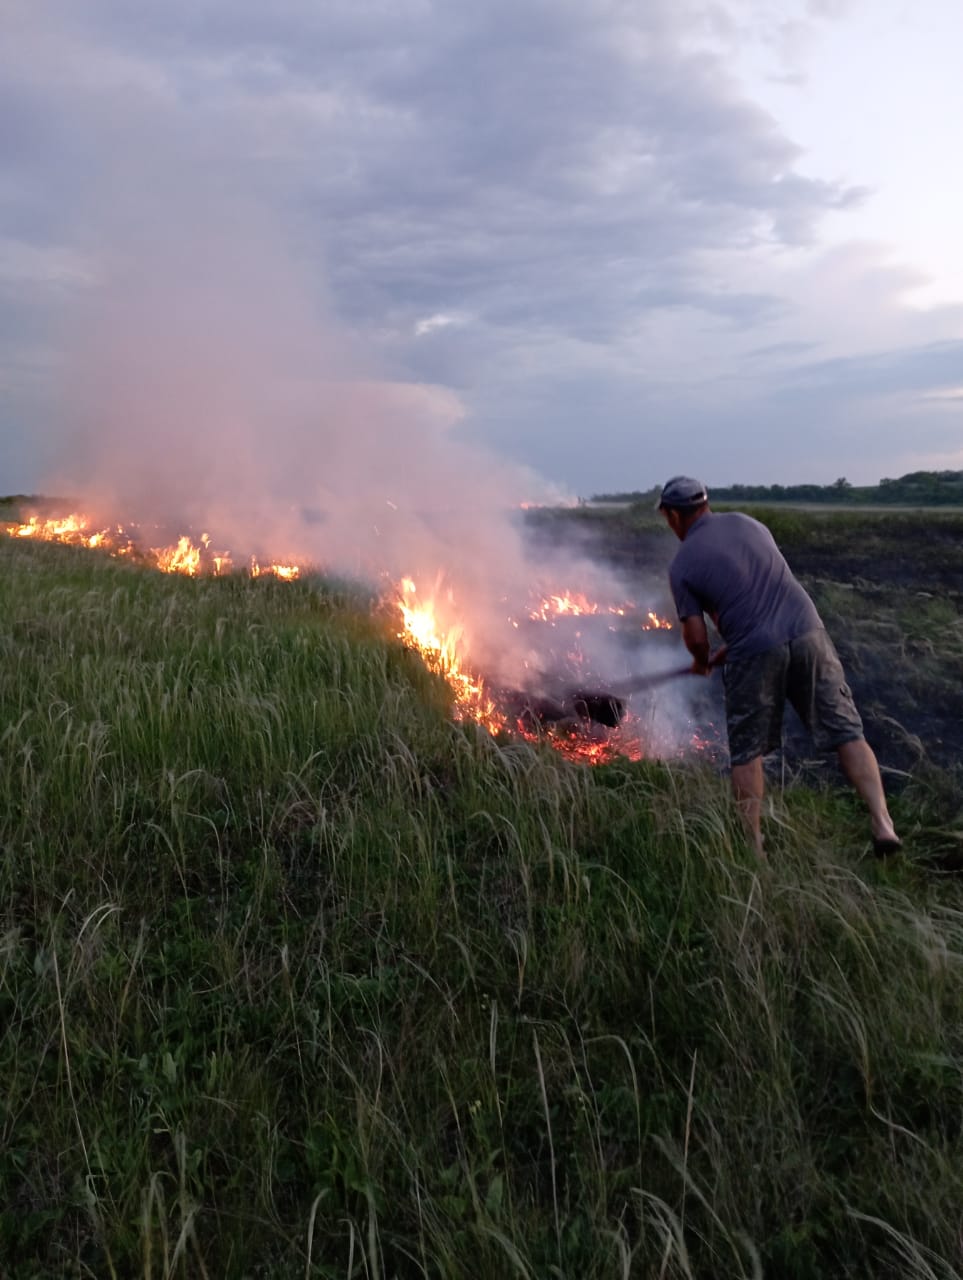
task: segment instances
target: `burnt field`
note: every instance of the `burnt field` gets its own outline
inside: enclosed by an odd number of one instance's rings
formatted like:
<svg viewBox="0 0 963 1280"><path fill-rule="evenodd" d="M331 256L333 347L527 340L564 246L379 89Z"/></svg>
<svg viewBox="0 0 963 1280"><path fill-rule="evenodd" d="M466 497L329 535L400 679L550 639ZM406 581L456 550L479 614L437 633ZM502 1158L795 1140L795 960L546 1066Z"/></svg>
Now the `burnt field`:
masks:
<svg viewBox="0 0 963 1280"><path fill-rule="evenodd" d="M751 511L771 529L797 576L811 593L838 648L865 723L867 738L879 756L890 791L905 786L910 777L936 779L950 809L963 803L963 525L963 512L907 512L807 511L766 508ZM656 513L639 507L616 511L583 509L532 512L529 525L534 540L548 547L571 542L632 580L651 583L654 576L666 581L667 569L678 544ZM809 780L834 776L835 762L816 759L792 711L787 716L784 766ZM722 710L721 681L705 681L696 710L709 723L718 723ZM674 617L667 585L662 608Z"/></svg>

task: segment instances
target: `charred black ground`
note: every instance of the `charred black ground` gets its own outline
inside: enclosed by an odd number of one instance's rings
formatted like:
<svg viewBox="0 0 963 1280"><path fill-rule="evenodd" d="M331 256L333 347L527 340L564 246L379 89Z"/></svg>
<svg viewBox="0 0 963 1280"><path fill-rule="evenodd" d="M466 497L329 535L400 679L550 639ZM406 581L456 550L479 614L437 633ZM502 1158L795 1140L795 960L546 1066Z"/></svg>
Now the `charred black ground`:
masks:
<svg viewBox="0 0 963 1280"><path fill-rule="evenodd" d="M891 787L902 786L905 775L929 766L957 773L963 750L963 512L927 511L902 512L812 511L767 508L750 511L770 527L794 571L813 596L840 653L872 746L877 752ZM634 507L615 510L544 510L528 513L527 527L534 544L553 548L569 543L615 569L668 616L675 616L667 586L667 568L677 547L675 538L649 509ZM791 711L787 717L785 752L779 767L808 773L833 770L833 763L814 760L811 745ZM721 680L703 680L697 707L707 724L718 722L723 710Z"/></svg>

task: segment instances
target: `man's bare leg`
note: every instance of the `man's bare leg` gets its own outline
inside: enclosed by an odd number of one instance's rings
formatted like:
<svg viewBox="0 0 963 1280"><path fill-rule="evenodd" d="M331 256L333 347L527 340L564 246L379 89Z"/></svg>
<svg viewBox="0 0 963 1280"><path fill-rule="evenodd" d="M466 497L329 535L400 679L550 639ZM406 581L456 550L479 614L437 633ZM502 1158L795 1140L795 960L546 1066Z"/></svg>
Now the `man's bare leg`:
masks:
<svg viewBox="0 0 963 1280"><path fill-rule="evenodd" d="M764 791L764 777L762 756L758 756L747 763L731 766L731 781L735 800L755 850L760 858L765 857L761 829L761 816Z"/></svg>
<svg viewBox="0 0 963 1280"><path fill-rule="evenodd" d="M898 842L898 837L889 813L877 760L874 753L863 738L842 744L837 750L843 772L869 810L873 840Z"/></svg>

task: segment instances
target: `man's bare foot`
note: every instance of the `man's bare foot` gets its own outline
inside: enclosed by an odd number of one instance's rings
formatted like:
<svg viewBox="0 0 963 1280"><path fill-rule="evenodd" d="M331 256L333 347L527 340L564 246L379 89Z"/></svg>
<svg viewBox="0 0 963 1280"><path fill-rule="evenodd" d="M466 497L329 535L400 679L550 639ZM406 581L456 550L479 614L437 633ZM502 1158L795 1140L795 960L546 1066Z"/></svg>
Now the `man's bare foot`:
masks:
<svg viewBox="0 0 963 1280"><path fill-rule="evenodd" d="M885 857L901 851L902 847L902 842L894 831L893 836L873 837L873 851L876 856Z"/></svg>

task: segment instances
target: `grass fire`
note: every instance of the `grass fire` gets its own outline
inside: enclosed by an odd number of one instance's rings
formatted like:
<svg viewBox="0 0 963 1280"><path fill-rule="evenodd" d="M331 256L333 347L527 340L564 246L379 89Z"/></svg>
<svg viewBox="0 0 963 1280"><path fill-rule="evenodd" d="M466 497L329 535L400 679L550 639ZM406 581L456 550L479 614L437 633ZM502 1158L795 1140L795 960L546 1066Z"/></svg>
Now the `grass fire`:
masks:
<svg viewBox="0 0 963 1280"><path fill-rule="evenodd" d="M431 671L443 677L452 691L455 718L473 720L493 734L513 734L532 742L543 741L573 760L591 764L603 763L619 756L639 760L656 749L643 741L642 725L623 700L609 696L602 685L588 693L582 686L595 677L580 646L581 631L572 631L561 659L556 652L540 653L537 637L532 633L525 687L507 687L488 679L474 667L452 586L422 594L409 576L384 588L381 604L398 613L401 623L396 637L419 654ZM229 550L218 550L207 531L196 538L183 533L165 545L152 545L157 533L129 521L101 527L87 516L74 511L64 516L33 516L4 526L9 537L84 547L172 574L221 576L239 571ZM514 629L543 623L547 629L571 620L625 619L642 631L671 631L672 622L627 600L606 604L590 599L584 592L564 590L543 594L536 589L520 606L521 620L506 612L505 625ZM252 554L239 562L253 579L267 574L288 583L300 577L305 566L295 563L262 563ZM691 745L697 749L705 744L694 734ZM552 663L554 670L545 671L539 661Z"/></svg>
<svg viewBox="0 0 963 1280"><path fill-rule="evenodd" d="M118 557L128 557L162 572L195 575L204 571L218 575L232 571L234 566L230 553L213 551L208 533L201 533L196 544L190 536L181 534L172 544L158 546L149 546L150 532L135 525L121 525L99 528L85 515L73 513L66 516L45 518L32 514L25 522L7 522L6 531L10 537L62 543L101 550ZM272 574L284 580L293 580L300 574L299 566L290 564L269 564L262 566L253 555L247 562L247 570L253 578L263 573Z"/></svg>
<svg viewBox="0 0 963 1280"><path fill-rule="evenodd" d="M961 523L795 515L780 533L842 641L885 768L909 852L886 866L867 857L862 815L815 763L788 750L770 793L768 866L747 847L724 777L697 752L652 753L649 721L663 699L620 693L616 655L630 677L648 652L654 672L672 672L679 644L631 557L658 564L664 529L577 513L530 516L549 527L526 592L511 592L488 633L450 579L412 570L366 588L287 555L261 556L254 576L247 548L174 530L76 523L47 528L13 512L0 543L0 1040L0 1270L5 1275L576 1277L952 1277L960 1274L963 897L960 888L959 676L963 639L958 589L937 579L963 542ZM620 594L551 580L543 544L585 543L589 520L627 589ZM612 744L635 733L643 758ZM711 736L702 711L686 732ZM265 566L301 565L290 581Z"/></svg>

